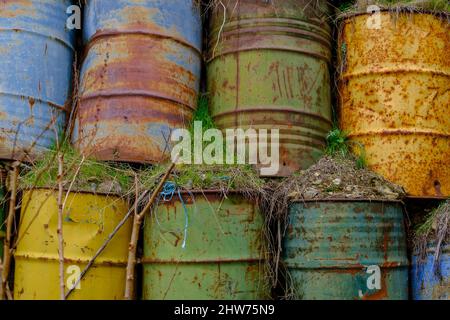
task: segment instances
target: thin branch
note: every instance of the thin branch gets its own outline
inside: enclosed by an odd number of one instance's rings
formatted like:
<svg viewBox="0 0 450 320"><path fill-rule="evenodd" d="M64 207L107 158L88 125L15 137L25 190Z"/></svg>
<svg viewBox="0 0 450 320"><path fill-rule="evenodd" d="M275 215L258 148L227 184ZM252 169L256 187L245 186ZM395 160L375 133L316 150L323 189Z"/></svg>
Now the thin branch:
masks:
<svg viewBox="0 0 450 320"><path fill-rule="evenodd" d="M125 216L122 220L111 233L87 265L80 275L76 282L69 291L65 294L65 299L68 299L75 289L77 288L81 281L86 275L90 269L94 264L96 260L104 251L115 236L125 224L131 216L135 209L131 209ZM147 192L144 192L139 199L135 200L139 202L147 196Z"/></svg>
<svg viewBox="0 0 450 320"><path fill-rule="evenodd" d="M17 186L18 182L19 170L20 162L13 163L13 169L10 173L10 186L11 192L9 206L9 210L7 220L7 224L6 235L4 241L4 253L2 273L1 279L0 294L0 299L5 300L8 295L8 280L10 271L11 261L11 251L12 229L15 216L16 208Z"/></svg>
<svg viewBox="0 0 450 320"><path fill-rule="evenodd" d="M59 268L60 290L60 296L61 300L65 300L65 290L64 267L64 248L63 225L63 204L62 200L63 194L63 178L64 158L64 154L59 154L58 157L58 200L57 198L58 204L58 230L57 230L59 246Z"/></svg>
<svg viewBox="0 0 450 320"><path fill-rule="evenodd" d="M149 211L159 194L168 178L170 176L178 161L179 155L176 159L168 169L158 185L154 190L152 195L150 199L142 211L138 214L134 214L134 219L132 233L129 248L129 253L127 267L126 277L125 300L129 300L133 299L135 273L136 259L137 245L139 237L140 229L146 213Z"/></svg>

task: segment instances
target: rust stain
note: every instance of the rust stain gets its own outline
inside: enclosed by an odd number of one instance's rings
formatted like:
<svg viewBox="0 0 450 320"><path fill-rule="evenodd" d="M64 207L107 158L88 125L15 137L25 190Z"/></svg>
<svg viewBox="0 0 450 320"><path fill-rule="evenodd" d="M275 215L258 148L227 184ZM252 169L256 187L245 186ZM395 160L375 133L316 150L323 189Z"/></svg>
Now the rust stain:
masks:
<svg viewBox="0 0 450 320"><path fill-rule="evenodd" d="M450 26L447 21L431 14L400 14L394 20L388 12L382 12L381 17L382 28L378 30L367 29L365 15L350 17L343 21L342 35L339 40L339 48L346 48L345 54L340 53L341 65L345 66L340 76L341 110L340 118L343 130L350 132L350 138L364 145L368 163L371 168L390 180L405 187L410 196L431 197L446 197L450 195L450 116Z"/></svg>
<svg viewBox="0 0 450 320"><path fill-rule="evenodd" d="M120 8L120 24L117 17L104 22L104 29L96 31L89 41L84 64L88 66L81 76L82 96L77 118L79 126L74 138L75 146L84 153L101 160L107 160L154 164L167 160L171 151L170 135L174 129L185 128L190 124L196 107L200 74L196 74L200 67L200 54L193 44L187 43L174 28L164 29L153 20L159 13L159 9L134 6Z"/></svg>
<svg viewBox="0 0 450 320"><path fill-rule="evenodd" d="M325 18L327 9L325 5L319 9L308 1L284 1L282 6L274 6L267 2L241 1L231 0L226 3L227 19L223 27L223 7L217 6L211 13L211 34L208 45L208 91L211 95L211 112L219 129L240 128L245 130L250 128L273 129L280 129L280 157L281 167L276 176L287 176L300 169L306 169L320 157L325 145L325 137L331 126L331 102L329 68L331 61L331 30ZM217 41L220 29L221 41Z"/></svg>

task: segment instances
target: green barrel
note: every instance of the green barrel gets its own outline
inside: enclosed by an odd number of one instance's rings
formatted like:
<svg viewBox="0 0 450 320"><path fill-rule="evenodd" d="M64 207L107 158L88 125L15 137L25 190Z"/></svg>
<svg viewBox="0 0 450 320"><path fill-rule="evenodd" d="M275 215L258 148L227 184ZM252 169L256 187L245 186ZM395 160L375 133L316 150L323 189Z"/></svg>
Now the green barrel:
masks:
<svg viewBox="0 0 450 320"><path fill-rule="evenodd" d="M332 125L330 72L332 40L329 23L330 9L326 1L294 0L276 1L230 0L224 2L226 14L222 5L217 5L212 9L208 50L207 82L212 116L220 129L279 129L279 146L280 168L276 176L287 176L300 169L306 169L321 157L325 144L326 135Z"/></svg>
<svg viewBox="0 0 450 320"><path fill-rule="evenodd" d="M225 197L218 192L188 193L176 194L171 201L160 201L157 210L147 217L144 228L143 287L143 299L148 300L216 300L261 299L269 297L269 285L264 275L266 248L263 231L263 218L255 203L247 200L239 194L230 194Z"/></svg>
<svg viewBox="0 0 450 320"><path fill-rule="evenodd" d="M402 207L399 202L349 201L323 201L321 202L297 202L290 204L289 223L284 243L284 259L291 276L292 282L291 286L297 298L307 300L334 300L367 299L408 300L408 265L405 230Z"/></svg>

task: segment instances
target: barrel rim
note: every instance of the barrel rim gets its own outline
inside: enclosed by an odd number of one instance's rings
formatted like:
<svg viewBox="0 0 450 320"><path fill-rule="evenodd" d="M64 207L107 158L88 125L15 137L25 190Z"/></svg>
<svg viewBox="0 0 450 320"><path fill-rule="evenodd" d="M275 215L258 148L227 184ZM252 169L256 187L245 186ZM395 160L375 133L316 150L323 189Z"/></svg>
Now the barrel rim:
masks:
<svg viewBox="0 0 450 320"><path fill-rule="evenodd" d="M450 17L450 12L442 11L436 11L424 9L417 8L418 11L406 11L407 6L399 6L400 12L398 13L402 13L414 15L428 15L433 16L437 18L444 16ZM341 13L336 16L336 22L341 23L346 23L347 21L356 17L365 15L370 16L373 14L363 11L356 11L354 12L345 12ZM381 6L379 12L384 13L390 13L397 12L392 10L392 8L384 7Z"/></svg>
<svg viewBox="0 0 450 320"><path fill-rule="evenodd" d="M32 252L35 254L30 254L30 252L16 250L14 256L16 260L27 260L27 261L31 260L46 261L51 262L58 263L59 259L58 253L52 254L37 252ZM93 266L98 266L121 267L126 267L127 263L126 259L116 261L112 261L108 259L97 258ZM80 264L86 264L90 262L92 257L86 258L81 258L77 257L73 258L65 256L64 261L65 263ZM36 255L39 254L39 256Z"/></svg>
<svg viewBox="0 0 450 320"><path fill-rule="evenodd" d="M377 198L379 199L361 198L354 198L356 199L348 198L329 198L325 199L301 199L291 200L290 202L291 204L321 202L325 202L325 203L329 202L356 203L386 203L399 204L403 204L403 201L400 199L385 199Z"/></svg>
<svg viewBox="0 0 450 320"><path fill-rule="evenodd" d="M113 192L108 193L104 192L95 192L84 190L79 190L72 188L69 194L77 195L81 194L82 195L89 195L105 197L114 197L119 199L123 199L123 194L121 194ZM38 191L45 191L53 193L57 192L57 188L43 187L38 187L30 188L28 187L23 189L24 193L29 193L37 190ZM63 191L69 192L69 188L64 187Z"/></svg>

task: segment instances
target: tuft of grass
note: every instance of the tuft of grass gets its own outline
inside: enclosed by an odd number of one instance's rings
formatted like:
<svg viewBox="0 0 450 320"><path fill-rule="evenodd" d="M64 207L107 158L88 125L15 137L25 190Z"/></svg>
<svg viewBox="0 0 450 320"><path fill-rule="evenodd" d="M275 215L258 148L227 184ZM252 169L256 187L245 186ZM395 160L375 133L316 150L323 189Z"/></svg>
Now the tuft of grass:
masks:
<svg viewBox="0 0 450 320"><path fill-rule="evenodd" d="M445 245L450 244L450 199L441 204L438 208L434 210L426 217L425 222L417 227L414 233L414 251L418 254L420 263L422 263L426 261L430 246L434 247L434 271L437 275L441 275L440 264L440 260L442 252L442 249Z"/></svg>
<svg viewBox="0 0 450 320"><path fill-rule="evenodd" d="M119 163L113 164L96 161L92 159L86 159L68 143L61 146L59 151L54 147L51 149L35 162L32 167L29 167L24 170L19 179L20 189L47 188L57 188L58 182L58 163L57 158L59 153L64 156L64 170L63 179L64 187L68 188L74 180L73 187L73 191L87 191L107 193L126 193L131 187L133 180L133 173L130 167L126 164Z"/></svg>
<svg viewBox="0 0 450 320"><path fill-rule="evenodd" d="M209 129L213 129L217 128L210 114L209 107L209 99L207 95L201 95L199 96L198 105L196 111L194 114L193 122L198 121L202 122L203 126L203 130L205 131ZM192 124L191 129L192 133L194 129Z"/></svg>
<svg viewBox="0 0 450 320"><path fill-rule="evenodd" d="M198 190L221 190L225 192L232 191L238 191L259 192L265 187L265 181L259 177L258 172L250 165L183 165L179 165L173 173L170 179L173 182L180 188L193 191ZM160 165L144 171L140 173L140 182L143 189L150 189L155 186L166 170L166 166Z"/></svg>
<svg viewBox="0 0 450 320"><path fill-rule="evenodd" d="M353 158L351 150L353 150L355 153L356 168L361 169L367 168L366 152L363 145L357 142L351 141L348 136L348 133L339 129L340 128L334 128L327 136L327 146L324 152L329 156L339 158Z"/></svg>
<svg viewBox="0 0 450 320"><path fill-rule="evenodd" d="M327 155L332 156L339 155L343 157L347 157L350 153L349 146L349 139L347 133L337 128L336 128L329 132L326 138L327 142L327 146L325 151Z"/></svg>

